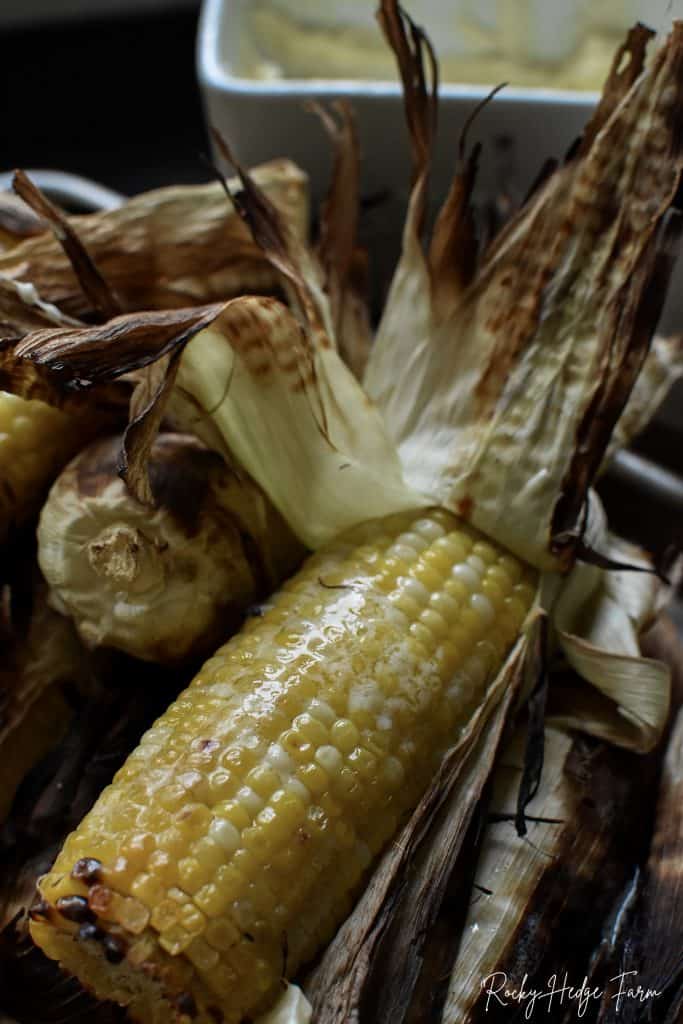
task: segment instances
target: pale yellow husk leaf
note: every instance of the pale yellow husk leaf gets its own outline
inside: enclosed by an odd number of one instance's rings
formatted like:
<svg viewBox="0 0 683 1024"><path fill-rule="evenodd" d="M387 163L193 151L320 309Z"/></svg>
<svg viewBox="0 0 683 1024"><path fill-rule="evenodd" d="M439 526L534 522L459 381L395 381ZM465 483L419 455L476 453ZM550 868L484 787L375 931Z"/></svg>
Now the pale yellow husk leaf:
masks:
<svg viewBox="0 0 683 1024"><path fill-rule="evenodd" d="M365 375L366 390L379 406L398 448L409 485L463 516L531 564L547 570L562 562L555 535L579 531L584 486L617 418L645 354L648 339L637 319L652 278L656 233L676 191L680 173L675 111L682 79L680 72L683 26L679 26L575 159L560 168L511 222L485 254L470 283L447 282L438 277L417 237L423 195L416 185L404 233L403 251ZM559 508L566 495L570 508Z"/></svg>
<svg viewBox="0 0 683 1024"><path fill-rule="evenodd" d="M296 985L287 982L285 991L270 1011L256 1018L255 1024L310 1024L312 1013L312 1008L302 990Z"/></svg>
<svg viewBox="0 0 683 1024"><path fill-rule="evenodd" d="M347 528L363 520L427 504L426 500L405 484L397 451L387 436L381 417L325 336L315 345L289 310L271 299L248 297L231 301L210 329L202 331L186 346L169 412L175 421L215 446L219 434L224 450L254 477L300 539L310 548L318 548Z"/></svg>

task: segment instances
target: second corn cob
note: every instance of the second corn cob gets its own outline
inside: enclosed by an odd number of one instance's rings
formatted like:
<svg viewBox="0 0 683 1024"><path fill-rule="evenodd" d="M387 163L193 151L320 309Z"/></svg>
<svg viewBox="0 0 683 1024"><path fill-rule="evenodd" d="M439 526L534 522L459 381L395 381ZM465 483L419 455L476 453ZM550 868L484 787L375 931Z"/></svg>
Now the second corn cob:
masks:
<svg viewBox="0 0 683 1024"><path fill-rule="evenodd" d="M51 481L82 441L82 427L74 425L67 413L37 400L27 400L0 390L0 543L5 539L11 526L20 524L37 509L39 503Z"/></svg>
<svg viewBox="0 0 683 1024"><path fill-rule="evenodd" d="M238 1022L272 1000L282 974L297 970L333 932L346 913L366 869L423 792L442 754L457 738L518 635L535 591L533 573L448 513L438 510L398 515L362 525L317 553L240 635L226 644L150 731L65 847L40 888L42 901L34 913L33 935L42 948L102 996L125 1003L136 1020L160 1021L185 1014L201 1022Z"/></svg>

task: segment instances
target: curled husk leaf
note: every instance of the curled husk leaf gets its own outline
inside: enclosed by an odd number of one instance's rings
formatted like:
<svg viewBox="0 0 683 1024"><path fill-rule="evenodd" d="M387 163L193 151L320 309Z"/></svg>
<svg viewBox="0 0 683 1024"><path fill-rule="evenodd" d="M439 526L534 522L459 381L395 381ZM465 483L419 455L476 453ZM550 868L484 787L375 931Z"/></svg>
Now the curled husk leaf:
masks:
<svg viewBox="0 0 683 1024"><path fill-rule="evenodd" d="M654 574L650 558L635 546L609 533L603 511L596 497L591 495L589 535L595 549L612 561L644 571L626 569L606 571L585 562L578 562L567 577L554 604L552 619L556 644L561 655L583 683L573 677L565 683L559 678L551 689L549 715L553 721L569 727L578 727L606 740L643 752L653 749L661 734L669 713L671 671L663 661L641 657L640 637L652 623L668 597L668 592Z"/></svg>
<svg viewBox="0 0 683 1024"><path fill-rule="evenodd" d="M108 318L121 312L119 299L108 283L102 276L87 248L65 214L48 199L23 171L19 170L14 173L13 186L16 193L49 225L69 262L77 278L82 291L87 301L97 315Z"/></svg>
<svg viewBox="0 0 683 1024"><path fill-rule="evenodd" d="M292 571L299 550L288 530L257 487L245 477L237 477L220 457L205 448L195 437L161 433L152 447L148 466L153 502L151 510L133 498L118 474L119 436L95 443L80 453L58 477L43 508L38 529L38 562L51 589L50 598L53 607L72 618L87 647L112 646L144 660L171 662L212 651L237 624L246 607L271 591L282 578Z"/></svg>

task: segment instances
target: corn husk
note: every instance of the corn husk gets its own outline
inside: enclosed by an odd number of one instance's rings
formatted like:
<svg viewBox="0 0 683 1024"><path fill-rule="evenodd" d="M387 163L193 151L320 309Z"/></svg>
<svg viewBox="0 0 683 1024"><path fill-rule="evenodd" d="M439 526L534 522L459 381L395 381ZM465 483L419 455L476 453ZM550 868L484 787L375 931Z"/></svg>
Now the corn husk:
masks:
<svg viewBox="0 0 683 1024"><path fill-rule="evenodd" d="M541 998L556 975L559 989L566 975L577 989L584 976L590 951L600 934L601 924L639 857L644 840L640 824L655 791L658 754L646 759L548 727L545 733L544 767L539 791L528 806L528 836L517 836L513 819L524 752L524 732L518 733L502 754L494 775L490 808L495 815L508 814L511 819L489 824L484 832L475 877L482 889L471 894L468 914L443 1007L443 1024L466 1024L483 1019L501 1022L534 1010L557 1020L560 996ZM504 995L506 977L508 989L539 990L539 1000L533 1005L530 998L516 1002Z"/></svg>
<svg viewBox="0 0 683 1024"><path fill-rule="evenodd" d="M82 647L70 622L52 610L47 603L47 590L43 583L35 583L28 610L17 614L19 621L6 625L3 637L3 662L0 668L0 756L5 764L0 791L0 822L4 820L18 785L27 769L58 741L72 716L62 690L65 684L76 690L87 686L89 667Z"/></svg>
<svg viewBox="0 0 683 1024"><path fill-rule="evenodd" d="M641 568L646 571L618 570L604 572L584 563L574 567L555 607L553 618L559 653L582 680L590 683L591 687L577 686L574 679L566 686L560 681L552 688L549 712L552 720L566 727L579 727L601 738L641 751L651 750L661 735L670 707L670 669L661 660L641 657L639 637L648 627L666 600L667 592L652 573L650 559L633 545L608 534L601 551L616 562Z"/></svg>
<svg viewBox="0 0 683 1024"><path fill-rule="evenodd" d="M0 672L0 757L3 767L0 777L0 827L7 817L18 789L27 772L58 743L71 723L73 712L67 693L87 692L91 665L71 623L49 608L47 587L38 575L30 544L19 545L13 560L5 551L3 570L4 582L0 589L0 646L3 656Z"/></svg>
<svg viewBox="0 0 683 1024"><path fill-rule="evenodd" d="M122 311L180 308L218 300L246 291L269 292L278 287L278 280L226 198L220 183L206 185L171 187L142 194L113 211L70 217L69 221L113 293L118 297ZM35 285L43 300L57 305L62 312L81 319L97 312L84 294L71 263L51 233L43 233L0 255L0 276ZM308 230L308 188L305 174L291 162L278 159L253 170L255 178L299 237L305 237Z"/></svg>
<svg viewBox="0 0 683 1024"><path fill-rule="evenodd" d="M653 828L648 818L647 838L649 850L616 900L603 928L603 934L593 953L588 974L589 984L604 993L592 1018L597 1024L634 1024L643 1019L655 1020L660 1024L676 1024L683 1010L683 978L680 955L683 944L683 882L680 869L683 826L680 815L683 804L683 651L679 634L671 622L663 618L647 637L647 647L670 662L674 670L674 703L676 710L665 746L664 761L654 813ZM630 988L636 995L625 994Z"/></svg>
<svg viewBox="0 0 683 1024"><path fill-rule="evenodd" d="M477 155L462 159L426 255L420 241L432 145L433 106L424 74L424 45L412 54L395 3L382 4L384 30L400 54L414 150L415 182L403 238L403 251L366 372L365 387L379 405L398 448L409 484L466 518L531 563L544 568L570 563L589 487L648 350L669 273L671 236L663 229L681 175L680 130L683 47L683 25L676 23L666 44L645 61L646 30L636 29L616 58L599 107L572 159L557 170L517 213L477 261L469 202Z"/></svg>
<svg viewBox="0 0 683 1024"><path fill-rule="evenodd" d="M683 378L683 339L679 336L671 337L655 337L641 372L636 381L625 408L615 427L607 452L605 462L608 463L611 457L617 449L627 446L648 424L657 410L668 396L675 383Z"/></svg>
<svg viewBox="0 0 683 1024"><path fill-rule="evenodd" d="M316 103L313 108L318 115L333 147L334 163L329 191L321 211L321 224L318 256L323 276L323 288L329 299L334 336L342 359L358 379L362 379L373 339L367 302L366 257L357 244L357 238L360 204L360 149L353 109L347 101L339 101L329 110Z"/></svg>
<svg viewBox="0 0 683 1024"><path fill-rule="evenodd" d="M72 720L72 710L61 686L49 686L31 702L25 713L0 743L0 755L4 761L0 785L0 826L8 819L18 789L32 768L47 756L49 752L62 740Z"/></svg>

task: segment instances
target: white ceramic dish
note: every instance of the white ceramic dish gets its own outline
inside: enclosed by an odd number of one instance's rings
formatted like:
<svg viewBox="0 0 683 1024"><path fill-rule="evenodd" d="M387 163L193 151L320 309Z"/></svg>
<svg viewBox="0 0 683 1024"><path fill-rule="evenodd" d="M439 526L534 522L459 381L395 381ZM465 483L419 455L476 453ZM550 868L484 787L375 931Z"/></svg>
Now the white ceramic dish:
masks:
<svg viewBox="0 0 683 1024"><path fill-rule="evenodd" d="M248 0L204 0L198 34L198 74L208 120L235 143L242 160L252 164L285 153L303 165L311 176L315 194L323 190L329 168L329 148L324 135L305 106L313 98L327 102L346 97L352 101L357 114L364 162L364 188L369 195L388 189L394 192L405 190L407 155L401 93L397 83L355 80L304 79L262 79L239 77L239 43L247 27ZM490 155L495 141L502 137L515 139L518 183L522 189L531 184L547 155L562 156L582 127L596 100L594 93L507 88L477 117L471 141L482 141ZM486 87L443 84L440 93L440 146L435 166L435 192L451 175L458 137L467 116L489 91ZM495 184L495 161L483 159L481 188L491 190Z"/></svg>
<svg viewBox="0 0 683 1024"><path fill-rule="evenodd" d="M409 176L408 149L399 84L356 80L290 79L263 80L238 75L240 40L246 30L250 0L204 0L200 18L197 48L198 75L207 121L228 138L243 162L248 165L286 154L304 167L311 177L313 196L318 199L327 185L330 168L330 146L316 118L306 110L307 101L350 98L356 111L363 158L363 194L389 196L367 219L375 252L387 252L387 262L398 252L398 233L402 220ZM476 118L468 141L483 143L478 187L480 196L493 196L499 191L502 175L521 196L531 187L547 157L561 158L579 134L596 101L596 93L554 90L505 88ZM466 119L488 92L486 87L444 84L440 90L439 141L433 172L433 194L442 197L453 170L459 136ZM678 266L662 324L663 329L683 331L683 261ZM668 403L664 416L683 425L683 397L679 390L678 397ZM667 4L654 0L641 6L661 23ZM387 280L387 265L378 267L379 288ZM668 19L678 12L679 0L675 0L676 8L667 12Z"/></svg>

